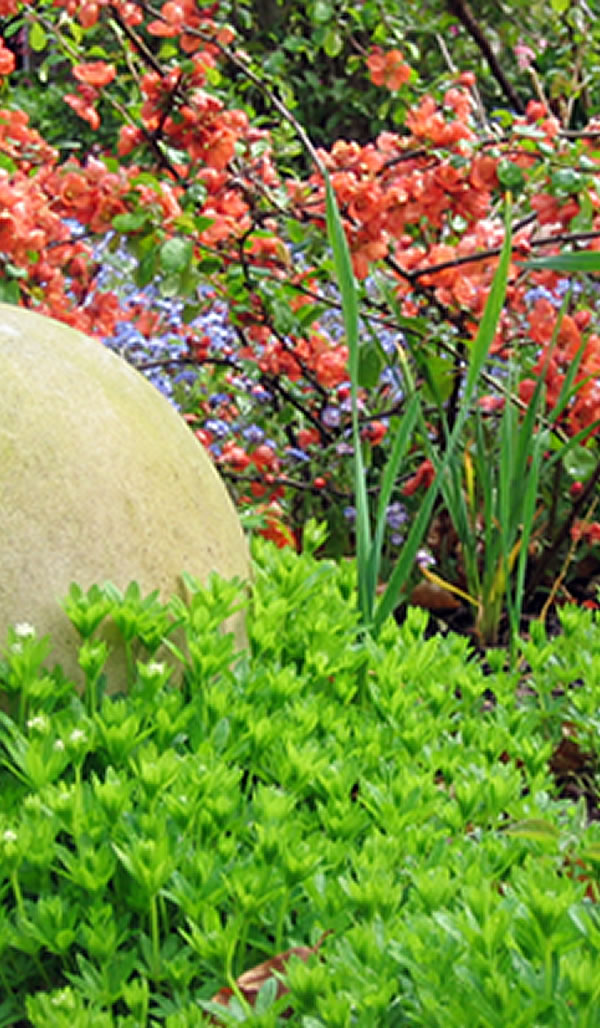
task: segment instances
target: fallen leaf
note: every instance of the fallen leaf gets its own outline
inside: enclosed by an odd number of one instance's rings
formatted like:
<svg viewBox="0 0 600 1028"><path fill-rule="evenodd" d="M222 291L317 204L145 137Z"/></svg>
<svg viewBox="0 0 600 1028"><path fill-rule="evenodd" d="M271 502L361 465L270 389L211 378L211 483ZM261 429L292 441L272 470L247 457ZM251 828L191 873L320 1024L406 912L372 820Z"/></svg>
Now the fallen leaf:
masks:
<svg viewBox="0 0 600 1028"><path fill-rule="evenodd" d="M412 591L410 598L411 604L418 606L431 611L451 611L459 609L462 605L460 601L447 590L430 582L420 582Z"/></svg>
<svg viewBox="0 0 600 1028"><path fill-rule="evenodd" d="M276 999L290 991L277 976L284 972L290 959L295 956L305 962L318 951L324 940L332 932L327 930L313 947L300 946L291 948L248 970L238 977L236 984L239 991L250 1005L254 1007L259 991L266 982L274 977L277 981L277 988ZM230 987L222 987L212 998L211 1002L227 1007L235 993ZM286 1011L280 1016L288 1018L292 1013L291 1009ZM216 1024L221 1023L213 1016L210 1021Z"/></svg>
<svg viewBox="0 0 600 1028"><path fill-rule="evenodd" d="M594 753L583 751L573 738L563 737L551 757L549 763L550 769L557 778L572 775L580 775L587 772L592 772L595 768L595 758Z"/></svg>

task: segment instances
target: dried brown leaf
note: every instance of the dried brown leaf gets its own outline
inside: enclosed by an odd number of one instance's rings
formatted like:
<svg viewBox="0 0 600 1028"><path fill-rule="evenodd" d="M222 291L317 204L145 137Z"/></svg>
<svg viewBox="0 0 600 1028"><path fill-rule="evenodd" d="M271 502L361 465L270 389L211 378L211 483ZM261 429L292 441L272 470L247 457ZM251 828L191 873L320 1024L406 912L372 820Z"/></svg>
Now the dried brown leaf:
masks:
<svg viewBox="0 0 600 1028"><path fill-rule="evenodd" d="M560 777L567 775L578 775L593 772L595 765L595 757L593 753L583 751L578 744L571 738L563 737L551 756L549 763L550 768L555 776Z"/></svg>
<svg viewBox="0 0 600 1028"><path fill-rule="evenodd" d="M295 956L305 962L319 949L325 938L332 932L328 931L324 933L313 947L300 946L291 948L259 964L240 975L236 981L237 988L247 1002L253 1007L260 990L266 981L284 972L290 959ZM212 1002L227 1007L235 993L230 987L222 987L212 998ZM277 998L285 994L290 990L278 978ZM218 1019L212 1017L211 1022L218 1024ZM290 1016L291 1011L286 1011L283 1016Z"/></svg>
<svg viewBox="0 0 600 1028"><path fill-rule="evenodd" d="M425 581L420 583L413 589L410 597L410 601L413 605L418 606L431 611L453 611L459 609L462 605L460 601L449 591L433 583Z"/></svg>

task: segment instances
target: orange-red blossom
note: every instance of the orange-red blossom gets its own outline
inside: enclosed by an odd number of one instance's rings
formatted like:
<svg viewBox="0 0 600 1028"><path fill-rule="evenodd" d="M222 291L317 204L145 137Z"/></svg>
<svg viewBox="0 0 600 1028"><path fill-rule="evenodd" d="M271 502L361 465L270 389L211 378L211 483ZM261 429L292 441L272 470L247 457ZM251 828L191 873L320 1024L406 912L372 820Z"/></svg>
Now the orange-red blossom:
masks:
<svg viewBox="0 0 600 1028"><path fill-rule="evenodd" d="M400 89L411 77L411 69L406 63L402 54L399 50L393 49L385 53L379 47L375 47L372 51L366 62L370 72L371 81L378 86L384 86L393 91Z"/></svg>

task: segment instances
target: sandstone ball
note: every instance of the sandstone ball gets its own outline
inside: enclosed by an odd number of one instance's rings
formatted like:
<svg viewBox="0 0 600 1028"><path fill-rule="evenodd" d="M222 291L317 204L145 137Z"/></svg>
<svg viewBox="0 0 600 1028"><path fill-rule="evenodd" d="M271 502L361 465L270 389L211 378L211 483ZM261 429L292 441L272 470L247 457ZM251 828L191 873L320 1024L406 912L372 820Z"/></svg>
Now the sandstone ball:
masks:
<svg viewBox="0 0 600 1028"><path fill-rule="evenodd" d="M48 662L61 664L65 672L81 681L76 662L79 637L59 605L74 581L86 590L93 584L111 581L121 589L137 580L143 595L157 588L164 600L181 591L181 575L184 570L204 581L212 570L226 577L249 578L249 555L237 514L216 468L177 412L143 376L99 342L47 317L0 303L0 645L4 645L8 625L24 621L33 624L38 634L50 634L54 646ZM242 613L235 616L233 627L238 645L245 641Z"/></svg>

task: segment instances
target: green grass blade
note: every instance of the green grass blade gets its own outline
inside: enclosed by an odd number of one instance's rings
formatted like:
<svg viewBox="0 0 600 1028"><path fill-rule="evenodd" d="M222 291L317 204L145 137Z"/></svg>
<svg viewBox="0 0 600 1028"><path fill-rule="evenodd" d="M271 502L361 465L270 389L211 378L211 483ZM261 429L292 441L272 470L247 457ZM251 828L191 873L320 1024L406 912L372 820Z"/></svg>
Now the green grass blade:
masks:
<svg viewBox="0 0 600 1028"><path fill-rule="evenodd" d="M476 421L476 446L475 457L476 479L479 483L482 492L483 502L484 553L492 554L495 563L495 551L497 540L497 531L494 521L495 514L494 507L494 502L496 494L495 481L495 469L490 467L489 454L484 432L484 426L479 412ZM477 569L477 558L474 563Z"/></svg>
<svg viewBox="0 0 600 1028"><path fill-rule="evenodd" d="M358 295L348 245L330 178L326 175L326 218L329 242L332 248L335 271L341 296L346 337L349 353L349 371L351 383L352 423L352 432L354 452L354 478L356 517L356 533L359 610L364 624L368 626L372 617L375 593L369 570L369 556L371 549L371 532L368 497L358 418L359 320Z"/></svg>
<svg viewBox="0 0 600 1028"><path fill-rule="evenodd" d="M436 479L427 492L421 507L415 519L384 593L375 611L372 628L377 632L385 620L396 607L414 567L414 560L425 534L442 479L454 458L454 451L470 412L470 406L480 373L493 342L504 302L512 249L511 214L511 197L507 194L505 217L505 237L498 265L476 338L471 349L469 366L464 396L443 458L437 465Z"/></svg>
<svg viewBox="0 0 600 1028"><path fill-rule="evenodd" d="M521 267L531 269L549 269L568 272L600 272L600 252L594 251L585 251L577 253L567 252L551 256L531 259L523 262L519 262Z"/></svg>
<svg viewBox="0 0 600 1028"><path fill-rule="evenodd" d="M463 415L462 420L463 424L468 412L468 406L472 398L479 374L487 357L494 338L504 303L512 248L512 234L509 219L512 207L509 194L507 201L505 220L505 238L498 265L475 340L472 348L464 399L459 418Z"/></svg>
<svg viewBox="0 0 600 1028"><path fill-rule="evenodd" d="M420 406L419 394L415 392L409 401L395 435L393 447L388 459L382 479L377 511L375 531L369 558L369 581L374 584L375 590L377 585L386 521L386 514L390 499L398 474L401 465L412 437Z"/></svg>
<svg viewBox="0 0 600 1028"><path fill-rule="evenodd" d="M511 516L514 482L514 476L513 459L517 456L515 452L517 439L516 410L512 403L506 402L503 409L500 430L500 458L498 472L497 519L501 541L501 550L507 553L510 548L511 530Z"/></svg>
<svg viewBox="0 0 600 1028"><path fill-rule="evenodd" d="M522 608L527 564L529 543L531 538L535 514L541 465L545 441L543 432L536 439L536 443L533 449L532 460L522 507L522 522L523 528L521 538L521 547L518 559L515 589L515 605L517 609L519 621Z"/></svg>
<svg viewBox="0 0 600 1028"><path fill-rule="evenodd" d="M388 581L386 590L375 612L373 624L376 633L388 616L396 607L414 567L414 561L427 529L438 490L433 483L428 490L422 505L412 524L408 537L400 552L398 561Z"/></svg>
<svg viewBox="0 0 600 1028"><path fill-rule="evenodd" d="M341 296L345 329L349 353L349 370L352 383L356 383L358 375L359 337L359 316L357 288L351 261L350 253L335 196L329 177L326 179L326 217L329 241L333 252L335 270Z"/></svg>
<svg viewBox="0 0 600 1028"><path fill-rule="evenodd" d="M580 346L574 358L568 367L556 404L547 416L547 420L552 424L558 420L563 412L579 390L585 383L596 376L591 375L587 376L578 382L574 382L588 342L584 340Z"/></svg>

